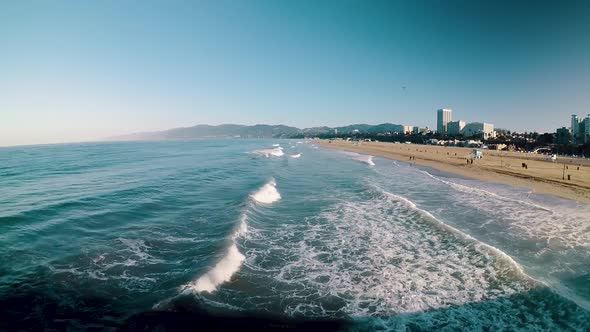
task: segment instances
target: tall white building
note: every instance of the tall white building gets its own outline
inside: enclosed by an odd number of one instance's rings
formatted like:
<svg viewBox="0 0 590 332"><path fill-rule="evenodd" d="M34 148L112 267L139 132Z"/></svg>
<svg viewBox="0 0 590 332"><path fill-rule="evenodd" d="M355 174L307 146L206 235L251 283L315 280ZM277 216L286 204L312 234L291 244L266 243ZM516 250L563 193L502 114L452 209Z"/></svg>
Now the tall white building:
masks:
<svg viewBox="0 0 590 332"><path fill-rule="evenodd" d="M439 134L446 135L447 133L447 125L452 119L452 110L450 109L441 109L437 110L437 133Z"/></svg>
<svg viewBox="0 0 590 332"><path fill-rule="evenodd" d="M467 137L480 136L484 139L493 138L495 137L494 125L493 124L478 122L472 122L474 123L469 123L465 125L461 133Z"/></svg>
<svg viewBox="0 0 590 332"><path fill-rule="evenodd" d="M465 121L459 120L457 121L451 121L447 123L447 134L450 135L457 135L461 133L466 124Z"/></svg>

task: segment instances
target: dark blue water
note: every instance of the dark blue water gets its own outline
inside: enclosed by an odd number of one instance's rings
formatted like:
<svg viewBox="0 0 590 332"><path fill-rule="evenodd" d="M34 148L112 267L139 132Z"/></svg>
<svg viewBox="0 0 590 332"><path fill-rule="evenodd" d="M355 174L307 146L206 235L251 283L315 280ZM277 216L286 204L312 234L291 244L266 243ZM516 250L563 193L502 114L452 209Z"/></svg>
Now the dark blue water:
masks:
<svg viewBox="0 0 590 332"><path fill-rule="evenodd" d="M522 189L458 178L399 162L323 149L307 141L221 140L73 144L0 148L0 297L2 329L117 329L132 326L184 323L183 317L251 317L304 325L306 320L327 319L344 323L338 329L466 329L589 330L590 319L590 207Z"/></svg>

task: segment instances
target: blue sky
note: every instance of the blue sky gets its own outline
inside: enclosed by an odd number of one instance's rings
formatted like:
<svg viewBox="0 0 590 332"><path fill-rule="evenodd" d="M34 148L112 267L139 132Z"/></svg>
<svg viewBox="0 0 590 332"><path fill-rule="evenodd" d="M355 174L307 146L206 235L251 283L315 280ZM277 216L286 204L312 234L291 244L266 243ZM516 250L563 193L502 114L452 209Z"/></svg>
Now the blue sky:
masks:
<svg viewBox="0 0 590 332"><path fill-rule="evenodd" d="M300 127L390 122L435 127L437 107L453 108L455 119L492 122L498 127L522 131L550 131L568 124L571 113L590 114L590 1L521 2L509 1L305 1L270 0L261 1L0 1L0 145L27 144L85 140L132 132L157 130L204 123L285 124Z"/></svg>

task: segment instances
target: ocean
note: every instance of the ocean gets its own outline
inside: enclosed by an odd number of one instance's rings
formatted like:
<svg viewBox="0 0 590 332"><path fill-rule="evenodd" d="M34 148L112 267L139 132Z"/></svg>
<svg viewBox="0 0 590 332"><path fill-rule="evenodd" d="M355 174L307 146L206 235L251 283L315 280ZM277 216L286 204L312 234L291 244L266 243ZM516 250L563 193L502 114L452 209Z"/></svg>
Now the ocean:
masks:
<svg viewBox="0 0 590 332"><path fill-rule="evenodd" d="M223 327L232 322L247 327L315 328L347 330L590 330L590 206L509 186L463 178L403 162L321 148L311 141L283 140L210 139L204 140L83 143L0 148L0 330L33 329L176 329L191 323Z"/></svg>

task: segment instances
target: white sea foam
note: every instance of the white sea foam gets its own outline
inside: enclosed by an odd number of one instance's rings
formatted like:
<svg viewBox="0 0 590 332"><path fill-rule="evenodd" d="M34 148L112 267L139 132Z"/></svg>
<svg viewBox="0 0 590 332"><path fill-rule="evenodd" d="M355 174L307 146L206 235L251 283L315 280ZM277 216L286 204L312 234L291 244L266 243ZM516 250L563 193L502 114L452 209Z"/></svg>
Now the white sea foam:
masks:
<svg viewBox="0 0 590 332"><path fill-rule="evenodd" d="M274 179L272 179L264 185L257 191L253 194L251 196L256 202L260 203L269 204L277 201L281 199L281 196L276 187L276 183Z"/></svg>
<svg viewBox="0 0 590 332"><path fill-rule="evenodd" d="M354 158L354 159L359 161L363 163L365 163L370 166L375 166L375 164L373 161L373 156L367 155L359 155L358 157Z"/></svg>
<svg viewBox="0 0 590 332"><path fill-rule="evenodd" d="M284 155L283 149L280 147L274 147L276 148L268 149L262 149L253 151L252 153L259 155L263 155L267 157L273 156L278 157L280 157Z"/></svg>
<svg viewBox="0 0 590 332"><path fill-rule="evenodd" d="M135 256L138 260L145 261L150 261L155 259L147 252L151 247L147 245L144 241L145 240L137 239L118 238L118 241L123 244L127 248L123 249L132 253L132 256Z"/></svg>
<svg viewBox="0 0 590 332"><path fill-rule="evenodd" d="M563 280L577 280L582 276L588 274L590 261L590 226L587 219L590 214L590 206L570 207L566 205L546 207L529 200L525 194L516 194L508 189L497 189L501 194L478 188L473 188L427 174L438 181L452 187L452 199L458 207L457 213L465 215L459 211L473 209L479 211L479 227L474 222L470 227L493 230L493 234L488 236L504 243L519 240L513 245L517 246L520 257L524 257L528 262L527 273L549 286L559 294L573 301L583 308L590 309L590 301L576 294L584 293L583 286L577 283L568 282Z"/></svg>
<svg viewBox="0 0 590 332"><path fill-rule="evenodd" d="M230 281L232 276L237 272L245 259L245 256L239 251L236 240L247 232L247 216L244 212L241 216L239 224L231 236L231 244L222 259L209 271L194 281L183 287L183 291L202 292L212 292L216 290L218 286L225 282Z"/></svg>
<svg viewBox="0 0 590 332"><path fill-rule="evenodd" d="M326 209L320 214L295 223L287 223L271 230L257 229L248 240L250 249L246 251L245 269L271 278L263 282L283 284L285 289L289 289L288 298L283 309L289 315L321 316L346 314L355 317L390 315L403 312L407 313L499 298L530 289L535 283L522 273L518 264L498 251L445 225L405 197L389 195L375 189L370 193L345 199Z"/></svg>
<svg viewBox="0 0 590 332"><path fill-rule="evenodd" d="M370 166L375 166L375 164L373 161L374 156L361 154L358 153L345 151L343 153L349 156L353 159L366 164Z"/></svg>
<svg viewBox="0 0 590 332"><path fill-rule="evenodd" d="M278 147L281 145L279 144L272 144L273 147Z"/></svg>
<svg viewBox="0 0 590 332"><path fill-rule="evenodd" d="M226 255L209 271L187 286L187 288L197 292L212 292L216 290L219 285L230 280L233 274L237 272L245 258L245 257L239 250L234 242L227 250Z"/></svg>
<svg viewBox="0 0 590 332"><path fill-rule="evenodd" d="M297 153L297 154L290 155L291 158L300 158L302 154L301 153Z"/></svg>
<svg viewBox="0 0 590 332"><path fill-rule="evenodd" d="M426 216L428 220L435 222L437 225L450 232L456 234L481 246L485 248L492 253L499 256L507 261L514 266L515 270L522 275L534 280L533 278L525 274L522 268L514 259L504 252L497 248L488 244L482 242L476 239L470 235L463 232L443 222L435 217L429 212L425 210L418 208L416 204L410 200L402 196L391 193L383 190L377 187L376 188L380 191L387 196L391 198L399 201L411 208Z"/></svg>
<svg viewBox="0 0 590 332"><path fill-rule="evenodd" d="M589 208L584 211L569 211L556 222L555 213L550 209L551 213L537 205L531 204L532 209L523 208L520 201L510 201L515 204L495 204L491 202L484 202L475 198L462 200L465 202L472 203L474 207L482 207L489 211L494 211L502 217L494 219L496 223L504 222L506 230L512 234L518 234L526 241L533 241L537 244L530 249L529 260L538 259L544 263L534 264L528 268L528 273L510 256L501 250L495 247L477 240L472 236L442 222L427 211L418 208L415 204L404 197L383 191L388 196L401 202L425 215L430 220L440 224L440 226L477 244L492 254L499 257L509 264L514 266L519 274L529 279L554 289L558 294L569 299L585 309L590 310L590 301L581 297L577 293L561 282L560 278L553 275L561 275L562 279L566 275L576 276L587 273L588 255L590 251L590 226L586 224Z"/></svg>
<svg viewBox="0 0 590 332"><path fill-rule="evenodd" d="M583 206L572 209L565 207L559 207L549 208L524 199L520 196L512 198L503 196L487 190L467 186L439 178L427 172L421 171L430 177L455 189L460 196L458 200L461 204L471 206L491 216L490 220L481 224L481 228L487 226L490 222L503 225L507 231L513 234L517 234L524 239L537 242L537 251L532 250L530 255L544 256L545 255L554 257L559 254L565 257L568 253L579 254L586 251L590 255L590 226L587 222L590 211L590 207ZM551 268L557 271L561 269L565 272L571 269L571 260L565 259L557 259ZM480 199L484 196L489 199ZM498 201L503 201L499 205Z"/></svg>

